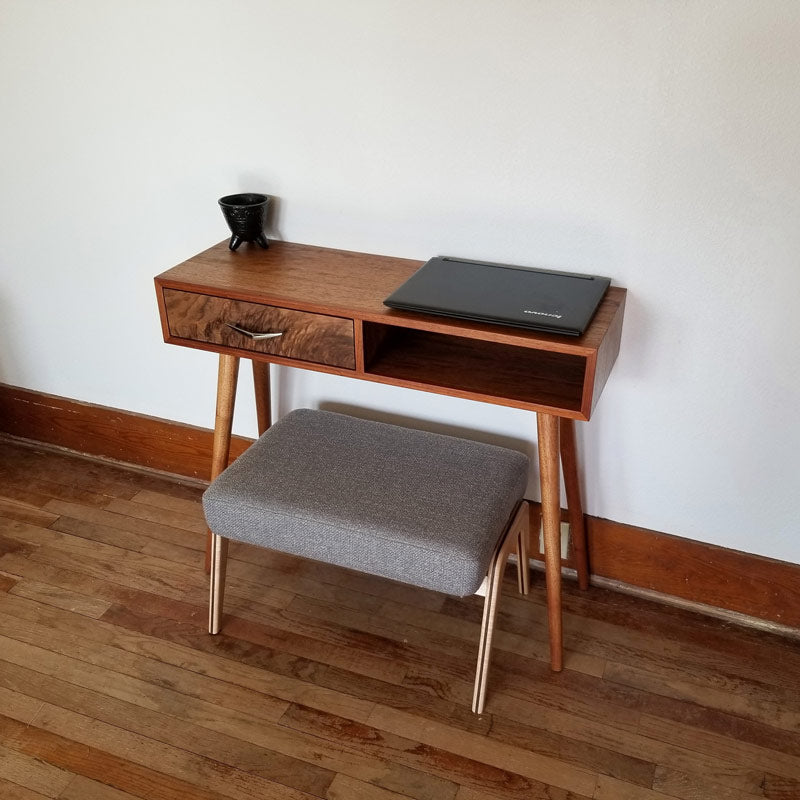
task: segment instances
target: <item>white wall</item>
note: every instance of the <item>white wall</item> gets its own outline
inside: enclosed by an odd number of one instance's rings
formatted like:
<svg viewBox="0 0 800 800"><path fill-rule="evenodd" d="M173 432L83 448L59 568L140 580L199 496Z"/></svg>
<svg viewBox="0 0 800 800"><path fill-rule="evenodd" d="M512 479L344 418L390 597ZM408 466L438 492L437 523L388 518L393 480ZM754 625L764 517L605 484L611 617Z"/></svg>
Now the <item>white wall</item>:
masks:
<svg viewBox="0 0 800 800"><path fill-rule="evenodd" d="M226 236L216 198L232 191L264 191L281 198L274 236L297 241L422 259L441 253L610 275L630 290L622 352L592 423L582 427L587 509L592 514L800 563L798 527L800 222L800 7L796 1L504 0L359 0L233 1L0 0L0 381L83 400L208 426L212 419L215 358L161 343L152 276ZM480 436L523 437L533 452L533 419L526 413L307 373L281 374L280 407L341 403L465 428ZM254 413L243 401L236 420L239 433L254 434Z"/></svg>

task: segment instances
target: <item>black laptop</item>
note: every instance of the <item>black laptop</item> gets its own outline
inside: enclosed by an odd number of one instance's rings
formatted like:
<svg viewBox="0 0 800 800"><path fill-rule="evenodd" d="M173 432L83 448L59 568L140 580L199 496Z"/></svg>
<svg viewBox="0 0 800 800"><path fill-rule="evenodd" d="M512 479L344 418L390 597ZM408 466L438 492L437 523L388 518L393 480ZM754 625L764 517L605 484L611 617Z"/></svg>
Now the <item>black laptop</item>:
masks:
<svg viewBox="0 0 800 800"><path fill-rule="evenodd" d="M610 279L605 277L464 260L450 257L437 257L430 260L385 300L384 304L392 308L435 314L576 336L584 332L610 284Z"/></svg>

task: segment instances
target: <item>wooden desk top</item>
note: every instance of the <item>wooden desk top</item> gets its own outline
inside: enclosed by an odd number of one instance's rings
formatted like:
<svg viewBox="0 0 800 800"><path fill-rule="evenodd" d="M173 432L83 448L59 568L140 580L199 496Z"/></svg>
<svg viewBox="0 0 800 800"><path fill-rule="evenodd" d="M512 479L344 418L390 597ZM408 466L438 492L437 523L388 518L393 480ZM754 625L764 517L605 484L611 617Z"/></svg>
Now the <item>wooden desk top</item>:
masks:
<svg viewBox="0 0 800 800"><path fill-rule="evenodd" d="M249 244L232 253L225 240L156 277L165 341L222 352L233 352L237 348L227 341L213 343L203 334L192 339L170 331L164 298L166 289L353 320L355 370L344 370L332 364L299 366L535 410L544 410L579 419L588 419L618 354L626 292L624 288L610 287L586 332L578 338L386 308L382 301L415 272L424 262L271 240L268 251ZM390 363L381 363L387 343L406 330L405 341L391 353ZM263 352L240 354L286 364L294 363L284 352L268 358ZM545 385L562 382L565 390L551 396ZM488 373L500 359L509 363L492 378ZM541 388L535 391L521 388L524 382L538 380ZM478 369L488 375L482 381L466 375ZM438 379L435 370L452 369L452 376ZM428 354L437 361L426 368L422 362ZM471 351L464 342L474 340Z"/></svg>
<svg viewBox="0 0 800 800"><path fill-rule="evenodd" d="M310 311L445 333L542 349L585 354L600 347L607 334L610 323L625 301L626 290L618 287L610 288L586 332L580 338L390 309L382 304L384 300L425 262L271 240L268 251L253 245L244 245L236 252L229 251L226 240L157 276L156 283L161 286Z"/></svg>

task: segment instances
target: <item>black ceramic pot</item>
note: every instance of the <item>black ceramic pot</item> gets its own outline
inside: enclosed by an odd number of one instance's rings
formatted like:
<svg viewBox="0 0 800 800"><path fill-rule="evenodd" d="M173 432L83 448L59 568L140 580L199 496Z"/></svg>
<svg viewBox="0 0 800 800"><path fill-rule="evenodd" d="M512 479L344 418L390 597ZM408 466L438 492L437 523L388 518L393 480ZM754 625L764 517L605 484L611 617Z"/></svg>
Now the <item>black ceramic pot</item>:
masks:
<svg viewBox="0 0 800 800"><path fill-rule="evenodd" d="M229 245L230 250L236 250L242 242L255 242L263 248L268 248L268 241L265 235L264 230L269 199L266 195L254 193L241 193L222 197L218 201L232 235Z"/></svg>

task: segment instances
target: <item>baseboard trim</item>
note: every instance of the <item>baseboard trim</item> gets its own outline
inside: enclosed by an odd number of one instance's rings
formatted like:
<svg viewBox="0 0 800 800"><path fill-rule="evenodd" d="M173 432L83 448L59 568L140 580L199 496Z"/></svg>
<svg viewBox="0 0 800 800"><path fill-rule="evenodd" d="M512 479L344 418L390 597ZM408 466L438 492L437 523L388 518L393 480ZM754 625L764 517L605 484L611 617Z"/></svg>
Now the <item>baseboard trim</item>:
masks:
<svg viewBox="0 0 800 800"><path fill-rule="evenodd" d="M107 458L156 470L203 480L209 480L213 435L211 430L135 413L82 402L0 383L0 432L17 437L61 447L86 455ZM239 456L253 441L248 438L234 436L231 443L231 457Z"/></svg>
<svg viewBox="0 0 800 800"><path fill-rule="evenodd" d="M605 519L586 516L590 565L593 578L715 609L758 619L783 627L800 629L800 566ZM209 478L213 434L211 430L0 384L0 433L93 456L201 480ZM232 437L231 458L240 455L253 441L244 437ZM566 557L564 566L573 566Z"/></svg>

